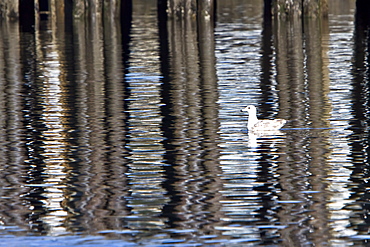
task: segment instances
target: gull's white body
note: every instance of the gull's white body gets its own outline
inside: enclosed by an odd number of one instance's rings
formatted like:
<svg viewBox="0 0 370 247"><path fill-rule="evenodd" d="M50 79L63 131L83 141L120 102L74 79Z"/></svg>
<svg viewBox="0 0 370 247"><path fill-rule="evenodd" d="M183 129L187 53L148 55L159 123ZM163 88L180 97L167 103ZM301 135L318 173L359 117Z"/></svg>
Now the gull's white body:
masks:
<svg viewBox="0 0 370 247"><path fill-rule="evenodd" d="M248 119L248 123L247 127L249 131L263 131L278 130L282 127L283 127L286 122L287 121L283 119L267 120L259 120L257 117L257 111L255 106L251 105L250 105L240 111L246 112L247 111L249 115Z"/></svg>

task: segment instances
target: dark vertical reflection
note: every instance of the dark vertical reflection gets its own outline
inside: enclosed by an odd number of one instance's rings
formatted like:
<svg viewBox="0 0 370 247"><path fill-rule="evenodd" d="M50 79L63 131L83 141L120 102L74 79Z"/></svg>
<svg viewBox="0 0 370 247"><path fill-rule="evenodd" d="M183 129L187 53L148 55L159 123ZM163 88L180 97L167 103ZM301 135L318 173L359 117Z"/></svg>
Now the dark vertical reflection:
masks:
<svg viewBox="0 0 370 247"><path fill-rule="evenodd" d="M263 18L261 39L261 76L260 80L261 96L261 118L268 118L271 112L275 112L274 108L278 104L279 98L275 94L273 72L273 40L272 15L272 5L271 1L265 1L263 13ZM253 190L258 192L258 198L262 199L261 207L257 210L259 221L265 224L271 224L271 222L277 221L277 208L275 200L277 191L279 190L279 184L274 175L273 171L273 163L269 161L274 159L274 156L265 150L271 150L270 145L262 142L260 148L262 150L260 158L258 160L259 165L258 172L258 176L256 180L259 185L254 187ZM261 229L259 233L263 245L267 245L276 244L277 239L268 231Z"/></svg>
<svg viewBox="0 0 370 247"><path fill-rule="evenodd" d="M22 32L34 32L35 30L35 11L31 11L29 10L34 10L35 3L33 2L36 0L22 0L24 1L19 1L19 22L20 28Z"/></svg>
<svg viewBox="0 0 370 247"><path fill-rule="evenodd" d="M309 103L309 107L306 111L308 114L307 118L309 126L313 129L310 135L316 137L305 140L310 157L307 168L309 173L314 174L309 180L308 190L317 191L321 193L313 193L311 197L309 208L312 209L312 214L315 219L309 222L309 226L321 231L315 231L309 235L308 240L317 245L328 243L331 236L330 228L327 224L330 214L327 208L327 202L330 196L327 192L328 186L326 181L327 175L328 158L331 153L330 148L331 144L329 143L330 133L328 129L330 126L329 120L331 111L331 105L329 102L328 95L330 90L329 85L328 59L327 55L328 51L328 43L329 37L328 22L327 18L308 18L304 20L304 31L306 59L305 63L307 83L307 96Z"/></svg>
<svg viewBox="0 0 370 247"><path fill-rule="evenodd" d="M280 107L281 116L292 121L290 124L295 127L305 126L307 121L305 117L305 107L307 104L307 98L305 94L304 67L304 60L302 19L296 16L291 16L290 18L278 17L274 19L274 41L276 52L276 73L277 87L279 91ZM279 182L282 190L279 194L279 200L284 201L297 200L304 201L304 195L296 192L307 189L306 185L307 177L306 170L309 162L308 157L302 149L307 143L307 138L303 138L299 134L293 135L291 134L287 136L287 148L281 152L287 153L288 158L298 162L283 162L279 164L279 171L280 177ZM282 224L290 224L287 222L298 222L305 218L304 209L301 205L293 203L281 204L281 209L277 212L277 216ZM307 225L303 225L298 227L292 226L280 231L284 243L290 243L295 246L298 246L308 242L307 236L309 229ZM283 159L288 159L284 154ZM297 177L301 177L298 181ZM296 212L293 216L292 212Z"/></svg>
<svg viewBox="0 0 370 247"><path fill-rule="evenodd" d="M127 181L125 177L126 169L126 144L127 126L124 101L126 97L124 78L124 65L128 57L129 30L131 25L130 18L123 23L126 31L122 37L119 19L113 17L110 6L106 6L103 16L98 18L99 9L90 10L85 18L77 19L72 22L65 21L67 12L51 3L50 10L50 18L36 27L36 32L23 33L20 42L22 50L12 54L13 59L22 61L25 88L23 102L16 103L22 95L19 87L14 84L6 85L7 98L4 102L9 105L3 108L13 112L6 121L9 127L4 128L17 133L23 130L27 156L26 163L28 171L11 171L21 167L24 156L17 147L22 145L22 141L1 142L16 153L17 164L8 169L13 175L6 175L8 180L13 176L17 176L17 187L22 189L22 194L11 197L23 200L30 212L11 203L17 210L18 217L27 217L25 227L30 226L36 234L63 234L67 232L83 232L87 234L94 233L100 230L123 228L122 217L127 214L126 201ZM10 37L14 42L18 33L1 28L5 33L1 37ZM11 68L20 68L7 61L8 76L15 74ZM9 42L6 46L6 51L16 51ZM13 77L6 80L21 83L21 79ZM10 159L0 164L13 164ZM12 139L21 134L11 133ZM25 120L19 119L19 114L23 115ZM21 54L22 60L14 54ZM19 125L24 123L25 128Z"/></svg>
<svg viewBox="0 0 370 247"><path fill-rule="evenodd" d="M168 218L168 227L175 228L174 233L186 229L195 229L181 235L187 240L194 239L205 234L215 234L215 222L219 222L221 216L220 207L220 191L222 187L217 174L220 173L218 161L219 152L218 147L218 136L217 81L215 68L213 22L201 18L196 21L188 16L183 18L170 18L167 22L166 18L160 17L159 24L161 47L161 71L163 75L162 84L162 97L163 106L161 110L163 115L162 128L165 139L163 143L166 150L164 157L167 164L165 171L166 179L163 184L170 197L170 201L164 206L162 214Z"/></svg>
<svg viewBox="0 0 370 247"><path fill-rule="evenodd" d="M85 204L89 204L86 197L90 198L92 193L88 188L89 182L89 168L91 148L89 146L89 134L91 131L89 127L87 110L88 106L87 100L88 96L87 87L89 84L86 80L87 73L86 68L86 53L85 49L94 52L90 44L86 43L86 30L88 26L84 20L74 19L69 28L72 32L71 41L73 45L69 53L71 63L67 63L72 67L68 71L67 78L71 80L71 105L75 106L71 109L71 113L74 117L74 124L76 129L69 134L72 146L70 153L72 160L66 180L68 186L66 190L66 198L63 203L63 207L69 212L66 222L66 226L73 231L88 231L88 219L87 215L88 207L84 208Z"/></svg>
<svg viewBox="0 0 370 247"><path fill-rule="evenodd" d="M36 53L36 43L35 30L32 32L23 32L21 36L21 58L22 64L26 64L28 66L23 66L22 73L24 76L25 93L24 98L24 113L25 139L27 150L27 157L26 164L28 165L28 169L27 183L33 184L31 183L41 184L42 180L39 175L44 171L42 157L38 154L41 150L40 143L42 142L41 133L43 126L44 125L38 124L41 110L42 110L37 102L38 89L37 91L37 79L38 75L36 70L37 66ZM40 195L45 191L42 187L30 187L30 190L25 197L29 202L30 208L34 209L29 213L27 221L32 227L34 232L42 232L44 231L42 223L39 220L39 215L44 213L41 200L44 198Z"/></svg>
<svg viewBox="0 0 370 247"><path fill-rule="evenodd" d="M262 101L260 113L262 118L267 118L268 113L274 112L272 108L278 104L277 95L273 95L274 89L272 74L273 62L273 49L272 16L272 6L271 1L265 1L263 15L261 51L261 77L260 81L261 93L261 101ZM274 103L272 104L265 104L267 103Z"/></svg>
<svg viewBox="0 0 370 247"><path fill-rule="evenodd" d="M319 244L327 242L330 237L330 231L325 222L329 216L325 202L327 198L325 181L326 175L325 165L329 155L330 146L328 142L329 134L328 130L329 122L330 105L328 102L329 82L327 67L327 42L328 36L327 19L302 19L295 16L287 18L278 17L274 19L274 27L276 54L277 87L279 91L281 117L291 120L288 126L298 129L290 132L286 139L286 145L281 152L285 153L279 160L290 160L294 162L284 162L279 165L280 180L279 181L282 191L279 195L281 201L297 200L305 205L292 203L282 204L278 214L281 222L297 222L306 218L305 208L314 210L315 218L322 219L303 224L299 227L291 226L281 231L284 241L300 245L313 241ZM310 191L310 190L322 192L313 196L314 200L309 199L310 195L297 192L302 191ZM315 232L311 234L311 227L321 229L321 233ZM309 126L311 130L298 130ZM314 178L310 179L309 174L313 174ZM290 212L295 212L298 214L293 216ZM326 234L321 235L322 231Z"/></svg>
<svg viewBox="0 0 370 247"><path fill-rule="evenodd" d="M2 21L0 23L0 118L0 204L1 208L0 215L1 221L3 225L15 226L27 229L30 228L28 216L30 212L27 200L23 197L30 189L24 186L27 174L26 153L24 138L24 117L22 112L24 109L22 70L20 64L20 44L22 40L19 31L18 21Z"/></svg>
<svg viewBox="0 0 370 247"><path fill-rule="evenodd" d="M125 156L127 152L125 146L127 127L124 101L125 97L124 68L128 38L124 38L121 34L121 25L125 26L125 37L129 35L131 21L121 21L113 16L111 6L106 6L101 19L95 16L99 9L88 13L87 18L75 19L70 28L74 31L72 35L73 49L67 51L74 66L68 70L68 76L71 80L69 101L72 105L71 114L74 118L74 129L68 133L68 138L71 142L69 156L71 161L67 167L68 175L65 181L68 186L65 191L66 197L63 203L64 209L69 212L65 224L70 231L81 231L92 234L100 230L117 229L123 228L122 217L127 214L125 195L127 184L125 174L127 170Z"/></svg>
<svg viewBox="0 0 370 247"><path fill-rule="evenodd" d="M171 33L167 26L167 16L166 12L167 6L167 1L162 0L158 1L157 9L159 40L160 54L160 70L162 75L161 98L163 104L161 108L162 121L162 125L161 129L165 140L163 140L163 146L166 151L163 157L168 166L165 167L166 178L162 185L170 196L170 203L164 206L162 214L165 217L169 219L167 223L169 228L176 227L175 222L181 220L177 215L173 214L176 205L177 205L181 202L181 198L176 189L175 184L178 180L176 177L176 170L174 165L176 161L175 156L174 148L171 140L175 139L174 133L169 126L173 126L176 120L175 116L172 114L174 106L172 97L173 86L171 82L173 78L171 74L170 52L169 48L170 38L169 34Z"/></svg>
<svg viewBox="0 0 370 247"><path fill-rule="evenodd" d="M370 216L369 218L370 205L363 202L368 202L370 197L368 179L369 175L370 155L370 136L369 132L370 120L370 41L370 18L369 14L370 2L362 0L357 0L356 6L354 40L352 74L353 78L352 83L353 88L351 100L353 118L350 122L349 128L352 132L348 137L351 150L350 157L353 163L351 179L356 186L352 187L351 199L358 201L362 208L356 209L355 208L350 220L352 226L358 235L364 234L368 234L368 230L370 225ZM369 240L363 240L363 244L369 244Z"/></svg>
<svg viewBox="0 0 370 247"><path fill-rule="evenodd" d="M304 126L306 121L303 106L304 108L307 99L305 96L303 63L304 61L302 29L302 19L294 16L289 19L283 18L274 18L274 43L276 51L276 73L277 87L279 91L280 107L282 113L281 117L292 121L292 126Z"/></svg>
<svg viewBox="0 0 370 247"><path fill-rule="evenodd" d="M43 20L47 20L48 18L48 13L50 9L49 2L48 0L40 0L36 1L36 10L37 8L39 15L40 13L40 19Z"/></svg>
<svg viewBox="0 0 370 247"><path fill-rule="evenodd" d="M68 173L67 180L72 181L67 183L71 189L67 191L68 196L64 203L70 212L69 226L78 229L89 232L94 232L101 228L105 228L106 222L105 216L108 212L106 207L108 198L104 186L106 180L110 173L107 166L105 151L107 135L104 126L104 122L107 116L105 105L105 90L103 42L104 36L102 19L97 17L100 9L90 8L86 11L86 18L74 20L74 55L76 75L74 82L76 83L76 97L75 102L76 112L76 124L77 129L75 138L77 143L77 148L74 158L79 161L76 167Z"/></svg>
<svg viewBox="0 0 370 247"><path fill-rule="evenodd" d="M125 196L128 192L123 189L127 186L127 181L124 175L127 171L127 162L126 138L128 130L127 123L127 115L125 111L124 99L127 97L126 92L126 85L123 81L125 68L124 67L125 62L122 56L124 55L123 42L127 42L127 39L123 41L121 33L121 25L128 26L124 29L129 33L131 23L129 17L125 23L120 23L116 17L109 12L104 12L104 40L104 51L105 97L105 107L106 117L104 127L108 131L106 134L106 145L107 169L108 173L104 183L107 188L107 199L104 207L107 211L105 218L106 224L105 228L112 229L118 229L122 228L121 216L128 211L126 204Z"/></svg>
<svg viewBox="0 0 370 247"><path fill-rule="evenodd" d="M169 56L166 62L171 71L163 78L171 78L171 80L164 80L162 100L165 98L166 108L162 107L164 118L162 124L165 138L164 147L166 148L165 161L169 165L165 167L166 177L163 186L167 190L171 200L163 209L163 214L169 219L168 223L171 228L182 229L190 228L197 229L201 228L198 223L195 217L196 213L192 207L198 198L196 193L199 183L195 182L201 172L199 168L199 155L200 123L199 115L200 111L199 78L199 73L197 70L199 63L196 44L196 25L195 21L189 18L171 19L167 22L168 33L168 51ZM185 139L192 140L189 142L184 142ZM185 195L183 191L189 191ZM187 57L182 55L187 53ZM191 64L188 63L191 58Z"/></svg>
<svg viewBox="0 0 370 247"><path fill-rule="evenodd" d="M120 25L121 29L121 33L122 39L121 37L122 45L122 56L124 67L124 69L126 69L128 61L130 51L129 46L130 40L130 36L132 25L132 0L121 0L121 9L120 20L121 24Z"/></svg>
<svg viewBox="0 0 370 247"><path fill-rule="evenodd" d="M218 146L219 142L219 129L220 125L219 121L218 112L219 107L217 103L219 98L216 67L214 27L214 19L200 16L197 20L198 22L198 40L200 75L200 81L201 113L201 126L203 139L200 144L202 152L201 157L201 166L204 173L203 178L204 180L200 186L205 192L202 199L204 206L202 210L209 213L203 217L204 225L202 226L204 234L217 234L216 227L221 224L222 215L220 202L221 198L222 182L218 175L221 173L219 158L220 154L220 150Z"/></svg>

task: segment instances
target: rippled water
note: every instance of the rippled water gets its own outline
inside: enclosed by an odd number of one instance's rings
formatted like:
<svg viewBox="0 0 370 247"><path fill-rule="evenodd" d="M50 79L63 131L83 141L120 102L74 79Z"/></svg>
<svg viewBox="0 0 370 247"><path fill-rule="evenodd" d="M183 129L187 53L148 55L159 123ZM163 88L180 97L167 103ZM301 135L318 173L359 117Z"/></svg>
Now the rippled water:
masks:
<svg viewBox="0 0 370 247"><path fill-rule="evenodd" d="M303 22L299 20L283 21L263 19L263 1L218 1L216 27L195 20L158 22L155 2L134 1L132 18L125 22L109 18L65 23L42 20L36 33L20 32L16 22L1 22L0 89L1 106L0 161L0 245L25 246L175 246L366 246L370 237L368 232L369 104L369 80L368 35L356 19L354 1L331 1L329 20ZM259 118L286 118L288 122L281 131L253 134L246 130L248 115L239 110L249 104L257 105Z"/></svg>

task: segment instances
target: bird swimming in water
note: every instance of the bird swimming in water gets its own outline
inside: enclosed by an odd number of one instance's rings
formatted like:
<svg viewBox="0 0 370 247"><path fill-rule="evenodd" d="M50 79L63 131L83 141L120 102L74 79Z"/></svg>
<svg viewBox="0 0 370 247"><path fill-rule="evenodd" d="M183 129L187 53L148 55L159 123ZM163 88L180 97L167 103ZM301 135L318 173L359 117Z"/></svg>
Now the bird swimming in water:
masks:
<svg viewBox="0 0 370 247"><path fill-rule="evenodd" d="M249 131L265 131L278 130L284 126L287 121L288 120L283 119L267 120L259 120L257 117L257 112L256 107L252 105L248 105L248 106L240 111L244 112L248 112L249 117L248 118L248 122L247 127Z"/></svg>

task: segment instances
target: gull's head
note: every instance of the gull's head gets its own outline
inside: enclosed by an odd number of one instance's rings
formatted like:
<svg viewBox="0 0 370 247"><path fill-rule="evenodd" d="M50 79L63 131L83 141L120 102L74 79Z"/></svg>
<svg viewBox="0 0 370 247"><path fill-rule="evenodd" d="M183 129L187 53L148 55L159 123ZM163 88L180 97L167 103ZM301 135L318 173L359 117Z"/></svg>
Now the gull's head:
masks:
<svg viewBox="0 0 370 247"><path fill-rule="evenodd" d="M256 111L256 107L252 105L248 105L248 106L242 109L241 111L244 112L249 112L247 113L252 114L254 113L255 115Z"/></svg>

